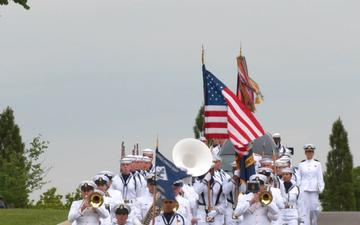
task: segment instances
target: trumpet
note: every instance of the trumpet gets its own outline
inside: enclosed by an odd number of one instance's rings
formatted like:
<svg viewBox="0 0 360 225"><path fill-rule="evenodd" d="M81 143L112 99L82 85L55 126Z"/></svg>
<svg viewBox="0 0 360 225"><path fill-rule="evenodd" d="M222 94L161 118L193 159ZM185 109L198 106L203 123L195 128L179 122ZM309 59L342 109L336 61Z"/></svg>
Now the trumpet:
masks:
<svg viewBox="0 0 360 225"><path fill-rule="evenodd" d="M102 195L100 194L102 193L97 192L93 192L89 197L89 204L94 208L98 208L104 203L104 199Z"/></svg>
<svg viewBox="0 0 360 225"><path fill-rule="evenodd" d="M270 186L268 186L266 190L266 191L261 192L259 196L260 202L263 206L267 206L268 205L272 202L273 198L272 194L270 190Z"/></svg>

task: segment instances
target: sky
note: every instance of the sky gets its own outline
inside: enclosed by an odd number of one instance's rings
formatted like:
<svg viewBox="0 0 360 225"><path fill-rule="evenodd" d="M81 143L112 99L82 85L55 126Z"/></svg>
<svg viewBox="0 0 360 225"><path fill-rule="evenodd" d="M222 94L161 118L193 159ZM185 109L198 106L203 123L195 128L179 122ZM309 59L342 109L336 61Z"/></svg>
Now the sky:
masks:
<svg viewBox="0 0 360 225"><path fill-rule="evenodd" d="M57 187L59 193L64 195L75 190L80 181L92 178L97 172L106 169L118 173L121 142L124 140L128 154L135 143L139 143L140 149L154 146L159 135L160 149L170 160L172 149L176 142L185 137L193 137L192 127L199 108L203 101L201 63L200 59L201 45L205 46L205 63L208 69L234 91L236 84L236 58L241 48L247 60L250 76L258 83L265 98L264 103L257 106L256 116L266 131L282 133L282 144L296 148L293 163L298 164L304 157L302 146L308 142L317 145L315 157L321 161L324 168L329 149L329 138L333 122L340 117L348 133L349 143L355 167L360 165L360 121L358 117L360 110L357 89L360 83L360 18L358 1L331 1L327 0L311 1L226 1L122 0L101 2L91 0L61 1L29 0L31 10L27 11L15 3L0 8L0 112L9 106L14 110L15 119L21 130L23 142L28 146L32 139L39 134L50 143L42 159L45 166L52 167L46 178L50 182L30 197L35 199L50 187Z"/></svg>

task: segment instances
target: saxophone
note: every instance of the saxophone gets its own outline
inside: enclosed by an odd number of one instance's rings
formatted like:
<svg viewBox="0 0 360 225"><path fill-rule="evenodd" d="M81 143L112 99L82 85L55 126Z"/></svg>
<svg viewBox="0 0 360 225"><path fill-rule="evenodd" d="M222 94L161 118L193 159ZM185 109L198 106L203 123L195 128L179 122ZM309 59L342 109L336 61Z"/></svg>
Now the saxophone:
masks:
<svg viewBox="0 0 360 225"><path fill-rule="evenodd" d="M160 203L161 205L160 199L160 195L158 192L156 195L156 199L154 203L151 206L147 212L142 222L143 225L149 225L153 218L154 218L159 215L160 215L161 211Z"/></svg>

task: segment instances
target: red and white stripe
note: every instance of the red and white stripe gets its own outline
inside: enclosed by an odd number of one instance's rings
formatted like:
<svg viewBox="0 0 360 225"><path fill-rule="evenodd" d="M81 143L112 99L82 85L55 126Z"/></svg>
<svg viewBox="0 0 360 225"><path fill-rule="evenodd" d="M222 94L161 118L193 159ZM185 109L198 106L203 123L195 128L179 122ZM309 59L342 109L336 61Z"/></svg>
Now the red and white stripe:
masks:
<svg viewBox="0 0 360 225"><path fill-rule="evenodd" d="M228 122L227 111L227 106L206 105L204 111L205 122L204 126L205 130L205 134L206 138L211 139L227 139L228 137L228 133L227 126Z"/></svg>
<svg viewBox="0 0 360 225"><path fill-rule="evenodd" d="M222 93L227 103L227 108L226 112L227 116L227 129L228 137L231 141L239 154L245 154L247 145L253 140L265 134L265 132L253 114L236 96L233 92L227 88L222 89Z"/></svg>

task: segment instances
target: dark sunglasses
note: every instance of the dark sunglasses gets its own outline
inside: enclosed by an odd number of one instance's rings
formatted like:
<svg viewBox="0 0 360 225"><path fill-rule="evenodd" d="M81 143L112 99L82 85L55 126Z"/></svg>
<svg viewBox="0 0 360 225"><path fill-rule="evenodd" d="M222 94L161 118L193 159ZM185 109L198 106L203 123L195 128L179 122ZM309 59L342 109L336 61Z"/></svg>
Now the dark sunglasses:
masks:
<svg viewBox="0 0 360 225"><path fill-rule="evenodd" d="M172 201L165 200L164 202L163 200L164 204L170 204L174 202Z"/></svg>

